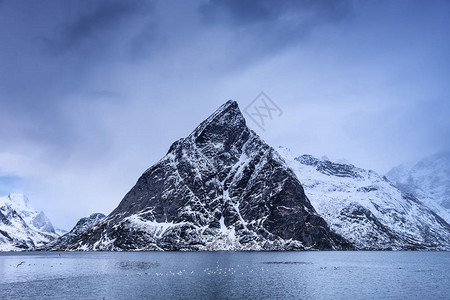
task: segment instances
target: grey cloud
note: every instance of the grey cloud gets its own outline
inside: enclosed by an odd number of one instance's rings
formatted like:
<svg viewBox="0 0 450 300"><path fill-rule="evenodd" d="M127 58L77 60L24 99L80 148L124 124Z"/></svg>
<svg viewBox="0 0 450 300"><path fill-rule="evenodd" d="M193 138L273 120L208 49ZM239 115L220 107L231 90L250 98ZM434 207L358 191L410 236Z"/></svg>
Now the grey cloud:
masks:
<svg viewBox="0 0 450 300"><path fill-rule="evenodd" d="M142 20L151 19L153 6L151 2L135 0L137 1L90 1L63 3L59 1L40 3L31 3L6 2L4 14L14 15L16 18L3 18L0 23L4 31L16 32L15 35L0 34L0 42L5 46L0 51L0 84L1 102L0 136L15 145L20 140L34 141L64 157L70 153L79 140L92 135L91 148L103 148L102 139L92 136L97 131L102 132L94 116L99 107L110 104L115 105L122 100L122 96L112 87L101 88L93 87L93 93L89 84L92 79L92 66L107 69L111 64L121 60L128 60L135 55L133 48L146 48L138 51L140 55L148 54L150 46L142 41L138 43L129 41L150 39L152 32L139 25ZM92 126L91 130L82 131L73 124L73 117L78 122ZM145 29L145 35L140 33ZM18 23L17 19L24 20ZM67 116L72 113L72 118Z"/></svg>
<svg viewBox="0 0 450 300"><path fill-rule="evenodd" d="M21 185L22 187L25 183L24 179L22 177L11 175L7 175L1 176L0 174L0 196L2 196L19 191L20 191Z"/></svg>
<svg viewBox="0 0 450 300"><path fill-rule="evenodd" d="M42 37L48 50L53 54L63 54L71 50L75 50L89 42L93 48L101 46L104 41L110 39L116 30L120 29L121 24L128 19L136 17L136 15L147 13L151 8L147 2L137 0L135 1L111 1L89 2L75 18L63 24L63 25L58 37Z"/></svg>
<svg viewBox="0 0 450 300"><path fill-rule="evenodd" d="M437 2L436 6L427 6L411 1L245 1L120 1L29 1L1 1L0 19L0 151L20 155L42 164L48 170L25 173L34 174L44 183L33 180L40 203L55 208L56 221L70 226L81 216L95 211L112 209L133 183L138 175L163 155L173 141L184 136L224 101L231 98L238 101L243 109L262 89L278 103L285 113L261 136L272 145L286 145L298 153L344 157L361 166L381 170L411 158L449 147L448 88L450 53L446 29L450 19L448 1ZM1 178L10 187L23 186L24 181ZM20 171L25 162L10 168Z"/></svg>
<svg viewBox="0 0 450 300"><path fill-rule="evenodd" d="M299 1L291 0L272 1L268 0L257 1L247 0L235 0L229 1L211 0L199 6L199 10L204 20L210 23L225 22L229 22L235 25L242 26L261 23L265 23L284 22L283 17L296 17L297 21L304 22L334 21L338 20L346 16L351 11L351 2L346 0L337 1L327 0L303 0Z"/></svg>
<svg viewBox="0 0 450 300"><path fill-rule="evenodd" d="M143 58L147 58L153 53L161 49L164 44L164 38L159 34L158 29L157 23L153 20L149 20L141 29L130 41L130 50L129 57L131 61L137 61Z"/></svg>
<svg viewBox="0 0 450 300"><path fill-rule="evenodd" d="M240 44L240 48L235 54L235 65L242 66L262 59L297 43L304 41L315 27L330 23L334 23L350 16L353 10L352 2L345 0L339 1L317 0L305 0L299 1L289 0L275 1L265 0L261 1L241 0L225 1L212 0L200 5L198 9L203 22L209 26L219 26L232 31L235 37L235 44Z"/></svg>

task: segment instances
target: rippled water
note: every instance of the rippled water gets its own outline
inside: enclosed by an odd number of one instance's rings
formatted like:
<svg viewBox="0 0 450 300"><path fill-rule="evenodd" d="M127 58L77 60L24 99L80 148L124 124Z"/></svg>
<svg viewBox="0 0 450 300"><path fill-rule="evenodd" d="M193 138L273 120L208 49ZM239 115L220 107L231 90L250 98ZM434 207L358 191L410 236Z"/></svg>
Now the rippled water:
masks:
<svg viewBox="0 0 450 300"><path fill-rule="evenodd" d="M374 298L395 299L449 299L450 274L450 252L180 252L132 252L118 253L104 252L82 253L55 253L36 252L32 253L0 253L0 298L11 299L228 299L366 299Z"/></svg>

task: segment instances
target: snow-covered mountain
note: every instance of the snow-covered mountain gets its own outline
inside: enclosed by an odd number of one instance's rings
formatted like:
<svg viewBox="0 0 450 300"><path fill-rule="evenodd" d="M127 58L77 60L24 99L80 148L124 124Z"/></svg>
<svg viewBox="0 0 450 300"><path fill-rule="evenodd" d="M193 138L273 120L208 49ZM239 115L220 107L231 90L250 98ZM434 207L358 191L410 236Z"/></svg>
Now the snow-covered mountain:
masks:
<svg viewBox="0 0 450 300"><path fill-rule="evenodd" d="M391 181L399 188L412 194L427 205L450 223L450 152L442 152L437 154L429 156L417 162L404 164L395 167L385 175Z"/></svg>
<svg viewBox="0 0 450 300"><path fill-rule="evenodd" d="M63 249L76 250L286 250L309 249L350 249L350 245L345 239L331 231L323 218L319 216L305 195L300 183L275 150L269 146L248 128L236 102L228 101L202 123L187 137L174 142L166 155L143 174L113 212L104 220L76 237Z"/></svg>
<svg viewBox="0 0 450 300"><path fill-rule="evenodd" d="M5 197L0 197L0 251L12 251L33 249L35 247L41 246L58 237L51 222L42 211L39 212L30 206L28 198L21 194L11 194Z"/></svg>
<svg viewBox="0 0 450 300"><path fill-rule="evenodd" d="M53 241L45 245L41 250L57 250L62 248L66 245L70 243L73 239L85 231L98 223L103 220L106 216L100 213L94 213L87 217L81 218L75 225L72 230L59 237Z"/></svg>
<svg viewBox="0 0 450 300"><path fill-rule="evenodd" d="M56 227L55 230L56 234L58 234L58 236L61 236L67 233L69 231L59 228Z"/></svg>
<svg viewBox="0 0 450 300"><path fill-rule="evenodd" d="M328 223L331 229L350 241L359 249L443 249L450 250L450 225L410 194L401 191L394 186L385 178L372 171L359 168L349 164L341 164L315 158L309 155L295 156L287 149L281 147L277 149L286 162L294 171L305 189L306 194L316 210Z"/></svg>

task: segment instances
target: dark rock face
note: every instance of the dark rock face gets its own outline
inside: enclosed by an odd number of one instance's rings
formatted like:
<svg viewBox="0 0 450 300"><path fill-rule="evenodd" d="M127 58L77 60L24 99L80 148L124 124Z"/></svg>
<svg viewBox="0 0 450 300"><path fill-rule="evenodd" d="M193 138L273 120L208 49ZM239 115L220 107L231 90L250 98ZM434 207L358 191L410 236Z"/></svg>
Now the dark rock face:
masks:
<svg viewBox="0 0 450 300"><path fill-rule="evenodd" d="M302 164L315 167L317 171L330 176L344 177L357 178L361 178L357 171L358 169L351 165L337 163L326 160L320 160L310 155L303 155L294 159Z"/></svg>
<svg viewBox="0 0 450 300"><path fill-rule="evenodd" d="M253 131L249 130L236 102L228 101L206 120L199 125L188 137L176 141L162 159L143 174L114 211L104 220L76 237L63 248L72 250L263 250L342 249L352 248L347 241L330 230L327 224L316 212L307 198L300 183L275 150L263 142Z"/></svg>
<svg viewBox="0 0 450 300"><path fill-rule="evenodd" d="M98 223L103 220L106 216L100 213L95 213L87 217L81 218L75 225L72 230L61 236L38 250L57 250L63 248L75 238L82 233Z"/></svg>

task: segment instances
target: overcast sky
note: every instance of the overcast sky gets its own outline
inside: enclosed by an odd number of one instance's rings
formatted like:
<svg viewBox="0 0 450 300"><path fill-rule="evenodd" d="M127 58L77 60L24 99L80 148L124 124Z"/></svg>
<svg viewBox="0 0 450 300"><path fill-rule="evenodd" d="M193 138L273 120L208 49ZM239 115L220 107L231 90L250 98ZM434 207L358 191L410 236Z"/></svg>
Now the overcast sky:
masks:
<svg viewBox="0 0 450 300"><path fill-rule="evenodd" d="M56 226L70 229L78 219L94 212L108 213L115 208L140 175L166 153L172 142L187 135L204 119L228 99L237 100L242 110L263 90L283 111L283 115L267 123L264 132L248 118L248 125L272 146L285 145L295 153L346 159L355 165L384 173L397 164L441 151L450 149L450 1L266 1L110 1L26 1L0 0L0 195L16 192L26 193L35 208L44 210Z"/></svg>

